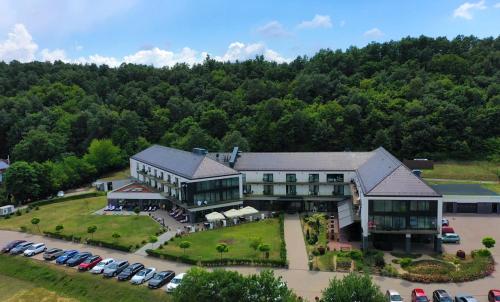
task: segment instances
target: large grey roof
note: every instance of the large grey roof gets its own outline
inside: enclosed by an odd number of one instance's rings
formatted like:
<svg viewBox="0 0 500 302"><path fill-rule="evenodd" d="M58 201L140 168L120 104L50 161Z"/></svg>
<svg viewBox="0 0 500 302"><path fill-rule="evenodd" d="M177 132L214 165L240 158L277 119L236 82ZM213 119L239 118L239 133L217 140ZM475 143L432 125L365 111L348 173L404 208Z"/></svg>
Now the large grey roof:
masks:
<svg viewBox="0 0 500 302"><path fill-rule="evenodd" d="M428 185L421 179L415 175L397 159L383 148L380 147L374 151L372 156L363 164L357 170L358 179L362 190L365 196L410 196L433 197L440 197L441 195Z"/></svg>
<svg viewBox="0 0 500 302"><path fill-rule="evenodd" d="M234 167L237 171L354 171L371 156L371 152L241 152L238 157ZM220 163L228 154L222 152L219 156ZM212 153L208 156L215 158L217 157Z"/></svg>
<svg viewBox="0 0 500 302"><path fill-rule="evenodd" d="M435 190L444 195L454 195L485 196L498 196L499 194L483 187L479 184L441 184L437 185L431 185Z"/></svg>
<svg viewBox="0 0 500 302"><path fill-rule="evenodd" d="M132 156L131 158L180 176L190 179L195 179L239 174L238 172L203 155L167 147L156 145L154 145Z"/></svg>

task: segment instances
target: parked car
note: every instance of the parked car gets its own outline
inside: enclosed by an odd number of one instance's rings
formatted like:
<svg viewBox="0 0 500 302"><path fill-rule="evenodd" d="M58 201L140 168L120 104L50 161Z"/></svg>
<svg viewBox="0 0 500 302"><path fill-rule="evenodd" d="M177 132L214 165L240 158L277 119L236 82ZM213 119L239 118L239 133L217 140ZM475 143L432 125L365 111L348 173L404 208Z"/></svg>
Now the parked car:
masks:
<svg viewBox="0 0 500 302"><path fill-rule="evenodd" d="M165 290L168 292L172 292L181 284L182 280L185 275L185 273L181 273L173 278L167 285Z"/></svg>
<svg viewBox="0 0 500 302"><path fill-rule="evenodd" d="M61 265L66 264L67 261L77 254L78 254L78 251L76 250L66 250L62 255L56 258L56 263Z"/></svg>
<svg viewBox="0 0 500 302"><path fill-rule="evenodd" d="M175 276L175 272L173 271L162 271L160 272L155 274L151 280L149 281L148 286L149 288L154 289L159 288L170 282Z"/></svg>
<svg viewBox="0 0 500 302"><path fill-rule="evenodd" d="M136 274L132 277L131 282L133 284L141 284L151 279L154 275L156 271L156 269L152 267L148 268L145 268L141 270Z"/></svg>
<svg viewBox="0 0 500 302"><path fill-rule="evenodd" d="M22 253L32 245L35 243L31 242L24 242L11 249L9 252L11 255L15 255L20 254Z"/></svg>
<svg viewBox="0 0 500 302"><path fill-rule="evenodd" d="M449 226L449 220L446 218L442 218L442 226Z"/></svg>
<svg viewBox="0 0 500 302"><path fill-rule="evenodd" d="M8 243L8 244L3 247L1 251L2 253L6 253L10 252L10 250L22 243L27 242L24 240L15 240Z"/></svg>
<svg viewBox="0 0 500 302"><path fill-rule="evenodd" d="M117 276L118 280L123 281L131 279L131 278L141 270L144 268L144 265L140 263L133 263L125 269Z"/></svg>
<svg viewBox="0 0 500 302"><path fill-rule="evenodd" d="M36 243L27 248L23 253L24 253L24 256L31 257L37 254L44 252L46 249L46 247L44 243Z"/></svg>
<svg viewBox="0 0 500 302"><path fill-rule="evenodd" d="M488 296L488 300L489 302L493 302L500 301L500 290L498 289L493 289L489 291Z"/></svg>
<svg viewBox="0 0 500 302"><path fill-rule="evenodd" d="M453 243L460 244L460 236L458 234L454 233L448 233L442 236L442 242L445 243Z"/></svg>
<svg viewBox="0 0 500 302"><path fill-rule="evenodd" d="M52 248L50 249L45 251L44 255L43 253L43 258L46 260L51 261L55 259L64 254L64 252L62 249L56 248Z"/></svg>
<svg viewBox="0 0 500 302"><path fill-rule="evenodd" d="M448 226L443 226L442 229L442 235L444 235L448 233L455 233L454 229L452 227Z"/></svg>
<svg viewBox="0 0 500 302"><path fill-rule="evenodd" d="M453 300L451 296L444 290L440 289L433 291L433 302L453 302Z"/></svg>
<svg viewBox="0 0 500 302"><path fill-rule="evenodd" d="M429 300L424 290L419 288L415 288L417 289L413 289L412 292L411 296L412 302L429 302Z"/></svg>
<svg viewBox="0 0 500 302"><path fill-rule="evenodd" d="M78 253L66 261L66 265L70 267L74 267L79 265L80 264L88 258L92 256L92 254L88 252L82 252Z"/></svg>
<svg viewBox="0 0 500 302"><path fill-rule="evenodd" d="M387 290L386 293L386 301L389 302L399 302L403 301L402 297L401 296L397 291L393 290Z"/></svg>
<svg viewBox="0 0 500 302"><path fill-rule="evenodd" d="M65 194L64 191L58 191L57 193L57 197L64 197Z"/></svg>
<svg viewBox="0 0 500 302"><path fill-rule="evenodd" d="M97 255L93 255L85 259L83 262L79 264L78 269L81 271L87 271L91 269L99 263L102 259L101 257Z"/></svg>
<svg viewBox="0 0 500 302"><path fill-rule="evenodd" d="M114 277L120 273L129 265L128 261L124 261L120 260L121 261L116 261L112 263L105 268L103 272L103 276L109 278Z"/></svg>
<svg viewBox="0 0 500 302"><path fill-rule="evenodd" d="M94 274L99 274L103 273L104 269L112 263L116 262L113 260L115 259L109 258L102 260L95 266L89 271Z"/></svg>
<svg viewBox="0 0 500 302"><path fill-rule="evenodd" d="M478 302L473 296L469 294L462 293L455 296L455 302Z"/></svg>

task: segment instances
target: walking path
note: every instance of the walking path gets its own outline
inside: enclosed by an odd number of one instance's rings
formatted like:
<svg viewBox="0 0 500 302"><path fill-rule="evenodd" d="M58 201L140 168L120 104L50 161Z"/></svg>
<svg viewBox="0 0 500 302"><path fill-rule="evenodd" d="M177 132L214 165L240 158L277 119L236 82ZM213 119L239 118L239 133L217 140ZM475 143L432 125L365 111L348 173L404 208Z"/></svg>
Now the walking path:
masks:
<svg viewBox="0 0 500 302"><path fill-rule="evenodd" d="M176 233L176 231L168 231L158 236L158 241L155 243L151 244L149 243L145 245L141 248L135 252L135 254L145 256L147 256L146 250L149 249L157 249L160 245L174 237Z"/></svg>
<svg viewBox="0 0 500 302"><path fill-rule="evenodd" d="M284 221L284 230L285 240L287 251L287 258L289 262L289 268L292 269L304 270L308 270L308 257L304 239L302 235L302 229L300 221L300 216L297 214L286 214Z"/></svg>
<svg viewBox="0 0 500 302"><path fill-rule="evenodd" d="M141 255L81 244L24 233L9 231L0 231L0 247L15 239L23 239L38 242L45 242L48 247L58 247L64 249L74 249L91 252L106 258L125 259L131 262L139 262L148 267L152 266L160 270L172 270L178 273L186 272L190 267L189 265ZM453 294L466 292L475 296L481 302L487 302L487 293L489 289L500 287L500 275L497 271L492 276L471 282L457 284L453 283L447 284L426 284L414 283L399 279L376 276L373 276L375 283L379 285L382 291L393 289L399 291L406 301L410 301L410 293L413 288L423 288L428 294L439 288L445 289ZM317 297L321 297L321 291L327 287L330 279L336 277L343 277L344 273L311 271L291 267L287 269L275 269L275 274L282 277L289 287L298 295L312 301ZM292 257L293 266L298 267L302 265L297 252L297 259L294 250L300 248L296 239L287 238L287 250ZM230 267L229 269L237 271L243 274L256 274L263 268L249 267ZM292 216L285 220L286 227L293 228L300 227L298 219ZM288 236L302 234L296 230L293 234L289 231ZM41 260L43 256L39 254L33 258ZM299 253L305 254L305 250Z"/></svg>

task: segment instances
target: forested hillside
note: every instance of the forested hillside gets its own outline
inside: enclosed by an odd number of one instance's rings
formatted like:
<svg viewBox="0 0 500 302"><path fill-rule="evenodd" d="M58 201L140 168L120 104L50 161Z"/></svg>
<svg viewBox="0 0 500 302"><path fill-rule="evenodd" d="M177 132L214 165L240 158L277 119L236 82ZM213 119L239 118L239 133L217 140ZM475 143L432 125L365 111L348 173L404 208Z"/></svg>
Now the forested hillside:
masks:
<svg viewBox="0 0 500 302"><path fill-rule="evenodd" d="M171 68L155 68L147 66L125 65L115 69L104 66L37 62L22 64L18 62L0 63L0 158L10 155L13 160L38 161L60 161L68 155L83 156L93 138L109 138L128 155L152 142L186 149L199 146L212 150L229 150L235 143L245 150L260 151L315 151L370 150L382 145L400 157L419 157L465 159L497 157L500 147L500 37L482 39L460 36L454 39L420 37L385 43L373 43L363 48L351 48L344 51L322 50L311 58L299 57L287 64L277 64L258 58L246 62L224 63L209 59L202 64L193 66L177 65Z"/></svg>

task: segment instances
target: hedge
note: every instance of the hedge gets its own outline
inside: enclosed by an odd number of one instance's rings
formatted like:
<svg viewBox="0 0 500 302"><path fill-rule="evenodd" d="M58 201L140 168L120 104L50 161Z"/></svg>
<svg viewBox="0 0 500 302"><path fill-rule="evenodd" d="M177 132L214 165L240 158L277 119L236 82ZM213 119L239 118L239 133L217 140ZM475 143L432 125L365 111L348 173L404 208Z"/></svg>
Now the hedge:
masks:
<svg viewBox="0 0 500 302"><path fill-rule="evenodd" d="M279 218L279 224L281 241L280 250L280 258L283 263L286 263L286 266L288 266L287 261L287 255L285 239L284 230L284 214L282 213L280 213Z"/></svg>
<svg viewBox="0 0 500 302"><path fill-rule="evenodd" d="M253 266L285 267L288 267L288 263L282 260L260 259L231 258L226 258L210 260L196 260L183 256L176 256L156 251L156 250L149 249L145 251L149 256L156 257L162 259L186 263L186 264L203 266L210 267L238 265Z"/></svg>
<svg viewBox="0 0 500 302"><path fill-rule="evenodd" d="M90 193L86 193L75 195L64 197L49 199L32 202L32 203L28 204L28 208L32 209L36 207L37 206L42 206L50 204L58 203L66 201L75 200L85 198L89 198L94 197L103 196L106 194L103 192L88 192Z"/></svg>
<svg viewBox="0 0 500 302"><path fill-rule="evenodd" d="M86 239L86 243L90 245L98 246L117 250L128 252L132 251L133 247L132 245L128 246L120 245L121 244L107 242L96 240L90 239ZM47 236L53 238L65 240L75 242L82 242L81 237L70 235L61 234L56 232L44 231L43 233Z"/></svg>

